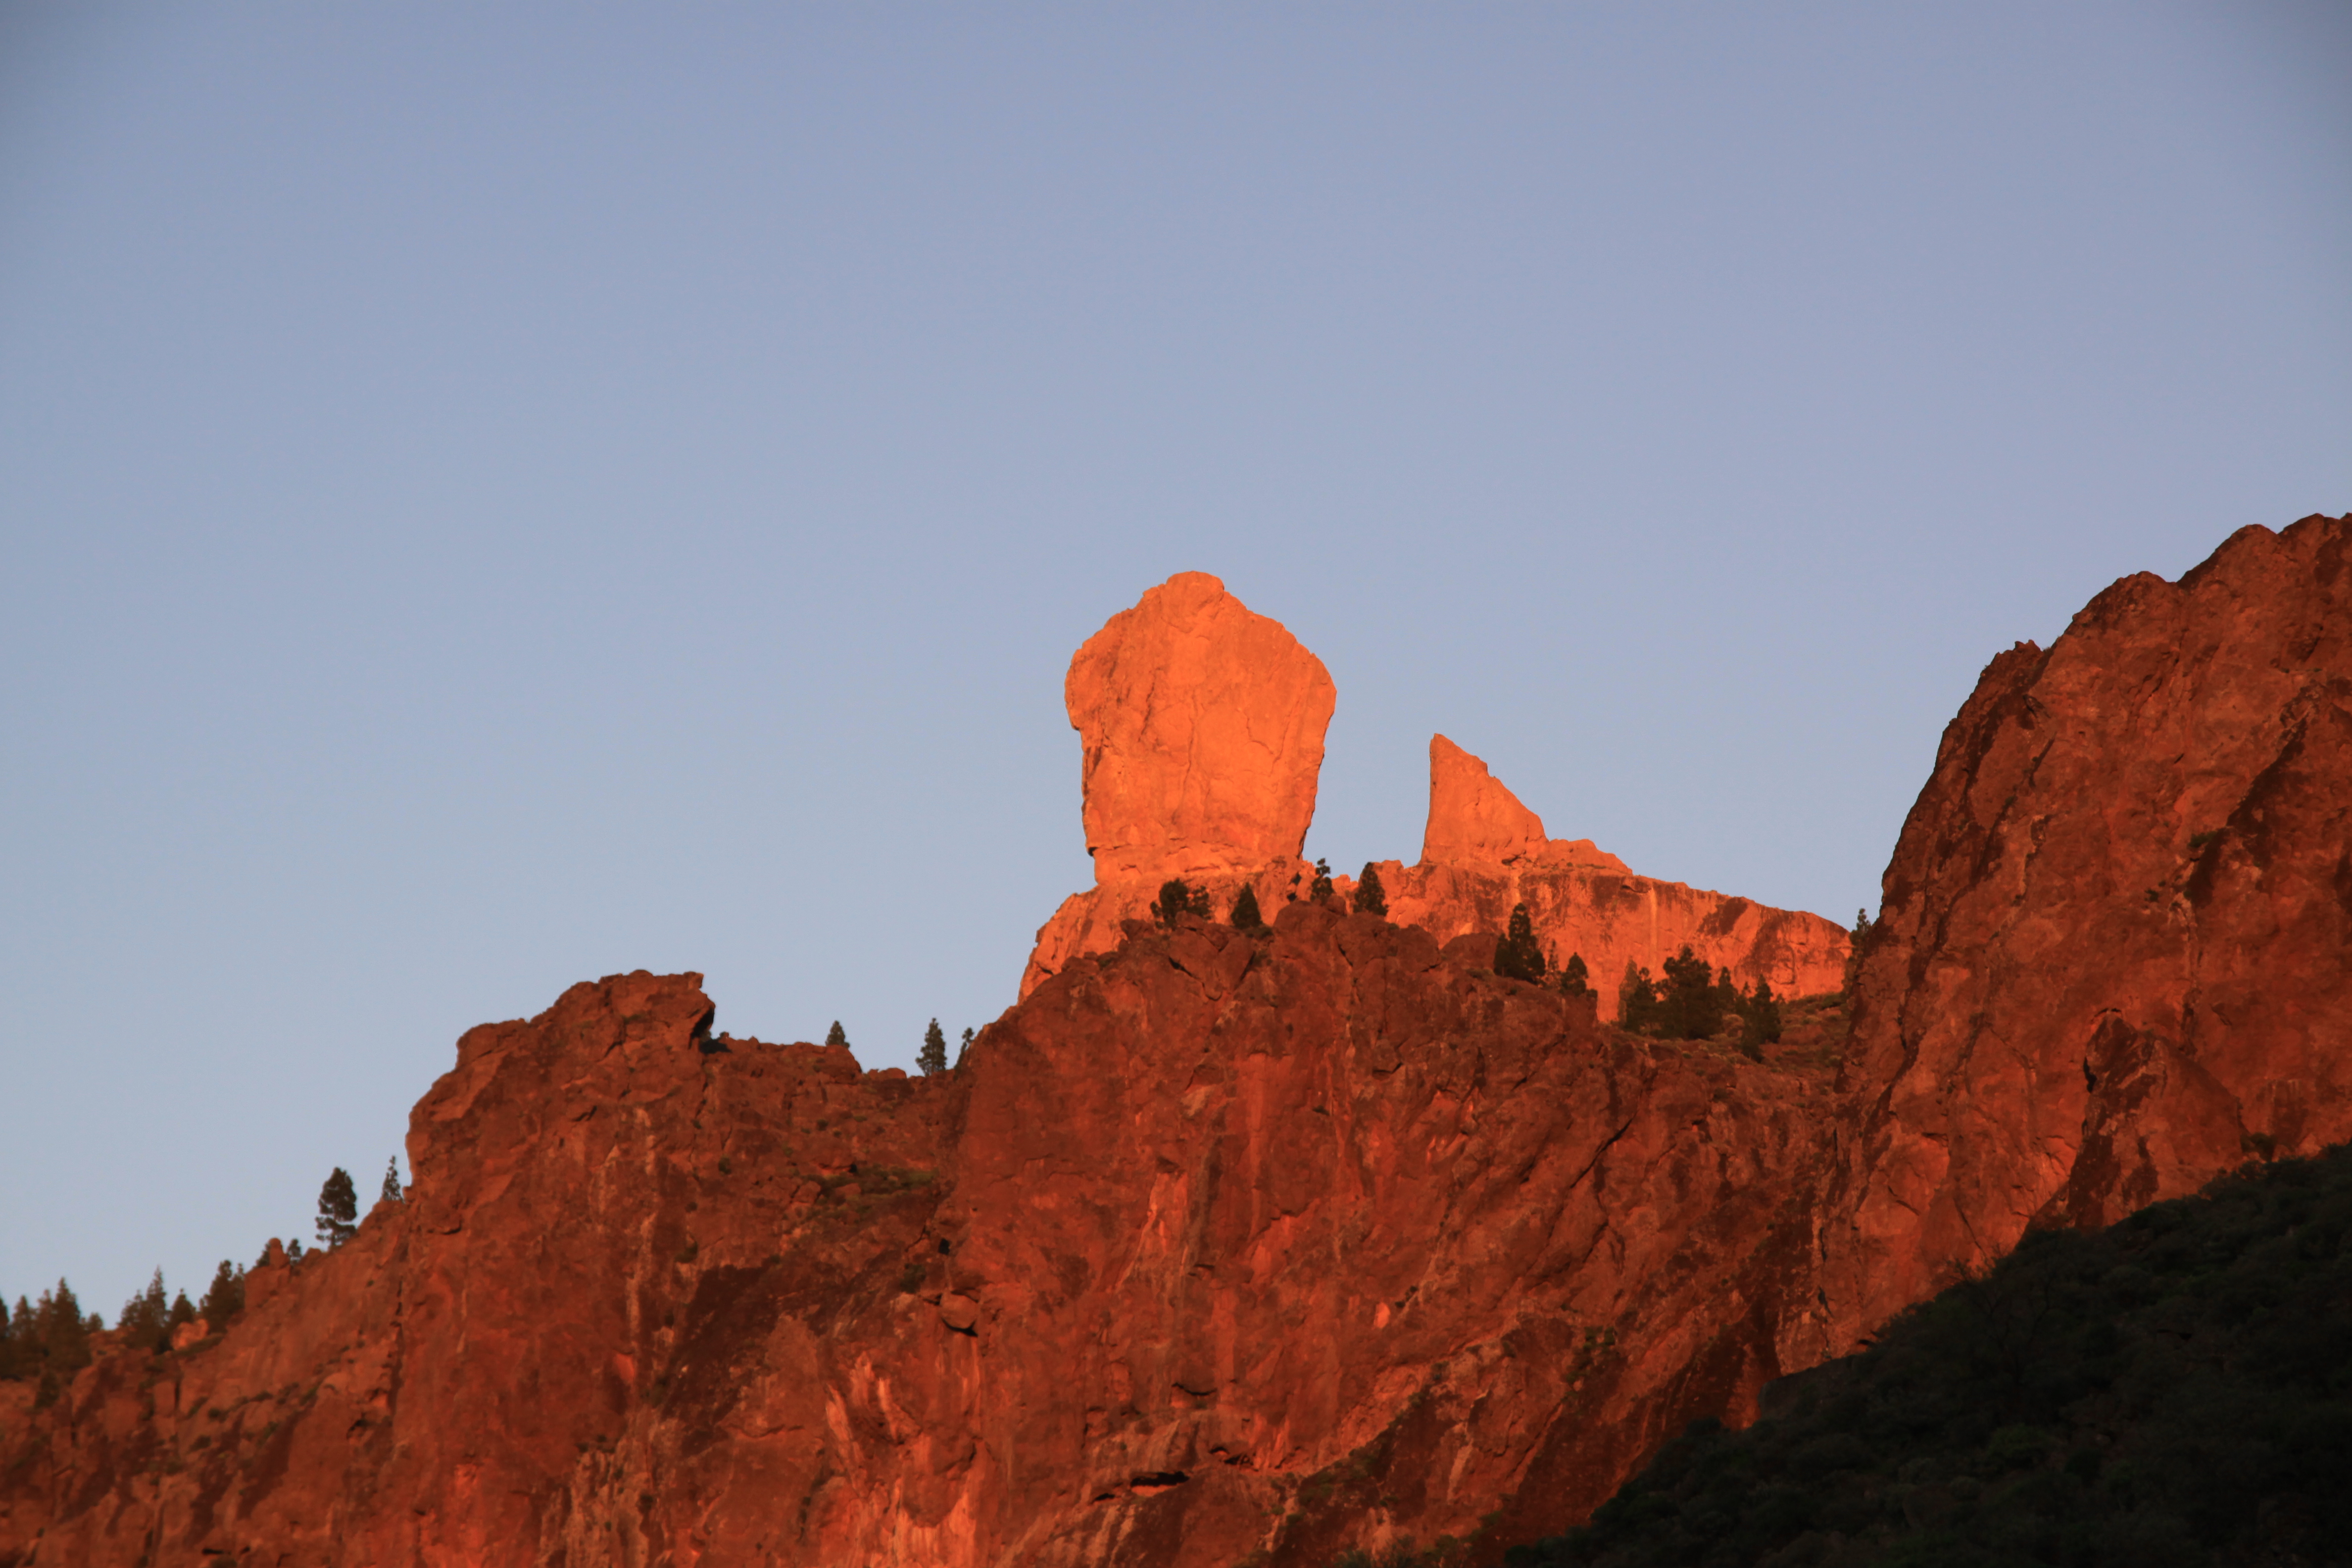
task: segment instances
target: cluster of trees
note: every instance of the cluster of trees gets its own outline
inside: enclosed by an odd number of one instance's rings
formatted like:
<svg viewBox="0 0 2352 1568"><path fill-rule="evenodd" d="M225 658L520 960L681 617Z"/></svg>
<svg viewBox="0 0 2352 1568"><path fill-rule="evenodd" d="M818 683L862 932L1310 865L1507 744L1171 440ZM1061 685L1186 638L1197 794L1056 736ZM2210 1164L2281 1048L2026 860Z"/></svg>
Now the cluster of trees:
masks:
<svg viewBox="0 0 2352 1568"><path fill-rule="evenodd" d="M1759 977L1752 990L1743 990L1735 984L1727 968L1714 970L1686 944L1664 963L1664 981L1654 981L1647 969L1629 962L1619 992L1621 1024L1625 1027L1666 1038L1706 1039L1720 1034L1729 1018L1738 1019L1741 1048L1751 1056L1760 1056L1761 1045L1779 1042L1784 1028L1779 1004L1767 978Z"/></svg>
<svg viewBox="0 0 2352 1568"><path fill-rule="evenodd" d="M355 1185L349 1173L340 1166L334 1168L320 1191L315 1229L319 1244L331 1249L352 1238L357 1234L359 1215ZM397 1204L405 1200L399 1179L396 1157L389 1162L379 1191L379 1201ZM299 1242L291 1256L299 1257Z"/></svg>
<svg viewBox="0 0 2352 1568"><path fill-rule="evenodd" d="M1743 1050L1759 1057L1761 1045L1778 1042L1784 1029L1780 1006L1768 981L1760 976L1752 991L1736 985L1727 968L1715 971L1686 944L1664 962L1663 982L1653 978L1647 969L1629 962L1618 993L1622 1026L1666 1038L1709 1039L1722 1032L1728 1018L1738 1019ZM1515 905L1503 937L1498 940L1494 966L1496 974L1534 984L1543 984L1549 966L1526 903ZM1589 968L1581 953L1571 953L1558 973L1557 985L1566 995L1580 996L1591 994Z"/></svg>
<svg viewBox="0 0 2352 1568"><path fill-rule="evenodd" d="M12 1312L0 1302L0 1381L39 1380L37 1407L52 1402L67 1379L93 1359L92 1336L105 1331L100 1314L85 1314L71 1287L62 1278L53 1290L45 1290L36 1302L20 1296ZM201 1320L209 1332L217 1333L244 1310L246 1269L224 1259L200 1301L192 1302L184 1289L168 1297L163 1273L158 1268L148 1285L124 1303L114 1328L120 1342L131 1349L160 1352L169 1349L173 1336L183 1325Z"/></svg>
<svg viewBox="0 0 2352 1568"><path fill-rule="evenodd" d="M68 1282L61 1278L53 1290L45 1290L37 1301L20 1296L12 1311L0 1300L0 1381L40 1380L37 1406L52 1401L66 1380L93 1359L92 1336L106 1330L102 1315L85 1312ZM168 1293L162 1268L155 1269L147 1286L126 1301L114 1325L118 1342L132 1350L164 1352L182 1326L201 1321L209 1335L217 1333L245 1310L247 1268L224 1258L200 1300L192 1302L184 1289ZM316 1227L320 1243L331 1249L357 1234L356 1191L349 1173L336 1166L321 1189ZM385 1201L404 1201L395 1159L388 1163L379 1194ZM299 1261L304 1252L299 1239L287 1249L289 1261Z"/></svg>
<svg viewBox="0 0 2352 1568"><path fill-rule="evenodd" d="M61 1278L54 1290L44 1290L37 1304L20 1296L12 1313L0 1313L0 1378L10 1380L39 1378L41 1386L37 1401L43 1405L54 1398L61 1382L91 1360L90 1336L103 1329L102 1320L96 1312L85 1316L70 1287Z"/></svg>
<svg viewBox="0 0 2352 1568"><path fill-rule="evenodd" d="M1178 878L1164 882L1150 909L1153 918L1162 924L1171 924L1181 916L1213 919L1213 907L1207 888L1196 888ZM1366 862L1350 901L1355 912L1386 917L1389 908L1376 864ZM1257 933L1268 928L1255 887L1245 884L1236 896L1226 919L1237 930ZM1305 895L1307 901L1335 907L1339 899L1327 859L1318 859ZM1297 902L1299 876L1294 876L1286 901Z"/></svg>
<svg viewBox="0 0 2352 1568"><path fill-rule="evenodd" d="M2037 1564L2165 1568L2221 1563L2344 1563L2352 1552L2352 1146L2252 1168L2214 1183L2200 1196L2155 1205L2103 1232L2036 1230L1985 1277L1960 1284L1895 1321L1866 1351L1792 1379L1767 1396L1768 1416L1739 1434L1703 1421L1672 1442L1578 1532L1509 1551L1513 1568L1658 1568L1667 1564Z"/></svg>
<svg viewBox="0 0 2352 1568"><path fill-rule="evenodd" d="M950 1070L946 1038L938 1019L934 1017L929 1022L917 1054L917 1066L925 1077L942 1075ZM830 1025L824 1042L825 1047L849 1048L849 1041L843 1025L836 1019ZM962 1031L961 1043L953 1065L961 1066L963 1052L969 1049L975 1036L974 1028L967 1027Z"/></svg>

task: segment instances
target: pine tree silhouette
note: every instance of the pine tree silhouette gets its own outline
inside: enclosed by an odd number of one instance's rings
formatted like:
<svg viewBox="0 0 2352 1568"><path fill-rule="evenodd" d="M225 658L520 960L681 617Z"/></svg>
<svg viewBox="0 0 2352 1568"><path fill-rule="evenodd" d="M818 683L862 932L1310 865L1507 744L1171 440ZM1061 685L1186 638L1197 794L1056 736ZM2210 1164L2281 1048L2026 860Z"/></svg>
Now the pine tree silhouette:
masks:
<svg viewBox="0 0 2352 1568"><path fill-rule="evenodd" d="M1515 905L1506 934L1498 942L1494 967L1496 973L1513 979L1540 983L1546 972L1546 961L1539 942L1533 933L1531 921L1527 906L1524 902Z"/></svg>
<svg viewBox="0 0 2352 1568"><path fill-rule="evenodd" d="M1629 959L1619 989L1620 1026L1627 1030L1646 1031L1658 1022L1659 1005L1655 984L1646 967L1638 967Z"/></svg>
<svg viewBox="0 0 2352 1568"><path fill-rule="evenodd" d="M217 1332L244 1310L244 1270L225 1258L220 1264L199 1306L199 1313L213 1331Z"/></svg>
<svg viewBox="0 0 2352 1568"><path fill-rule="evenodd" d="M1389 910L1376 864L1368 861L1362 869L1354 896L1355 912L1385 916Z"/></svg>
<svg viewBox="0 0 2352 1568"><path fill-rule="evenodd" d="M945 1037L935 1016L928 1025L917 1059L921 1072L928 1077L944 1073L948 1068Z"/></svg>
<svg viewBox="0 0 2352 1568"><path fill-rule="evenodd" d="M355 1187L347 1171L339 1166L334 1168L320 1190L316 1225L317 1238L321 1244L331 1248L352 1238L357 1232L357 1203Z"/></svg>
<svg viewBox="0 0 2352 1568"><path fill-rule="evenodd" d="M1580 953L1572 953L1560 971L1559 987L1565 995L1578 996L1591 994L1588 967Z"/></svg>
<svg viewBox="0 0 2352 1568"><path fill-rule="evenodd" d="M1264 931L1265 926L1254 886L1244 885L1234 901L1230 913L1230 923L1237 930L1253 932Z"/></svg>
<svg viewBox="0 0 2352 1568"><path fill-rule="evenodd" d="M836 1020L832 1023L824 1043L828 1047L848 1047L848 1040L841 1023Z"/></svg>
<svg viewBox="0 0 2352 1568"><path fill-rule="evenodd" d="M1709 1038L1721 1027L1725 1007L1712 967L1685 943L1675 955L1664 960L1664 993L1660 1001L1659 1023L1667 1037L1687 1039Z"/></svg>

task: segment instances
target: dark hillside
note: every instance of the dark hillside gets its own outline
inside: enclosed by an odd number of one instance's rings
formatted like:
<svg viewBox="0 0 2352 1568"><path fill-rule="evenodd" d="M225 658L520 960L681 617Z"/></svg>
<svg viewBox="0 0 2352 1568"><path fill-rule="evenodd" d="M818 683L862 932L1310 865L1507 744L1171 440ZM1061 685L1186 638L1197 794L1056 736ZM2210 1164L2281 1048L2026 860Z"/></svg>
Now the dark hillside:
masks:
<svg viewBox="0 0 2352 1568"><path fill-rule="evenodd" d="M2352 1144L2250 1170L2095 1232L2037 1231L1986 1277L1958 1285L1902 1315L1865 1351L1784 1381L1766 1393L1767 1416L1742 1433L1696 1422L1576 1533L1512 1549L1512 1568L1696 1568L1702 1564L2130 1565L2352 1563Z"/></svg>

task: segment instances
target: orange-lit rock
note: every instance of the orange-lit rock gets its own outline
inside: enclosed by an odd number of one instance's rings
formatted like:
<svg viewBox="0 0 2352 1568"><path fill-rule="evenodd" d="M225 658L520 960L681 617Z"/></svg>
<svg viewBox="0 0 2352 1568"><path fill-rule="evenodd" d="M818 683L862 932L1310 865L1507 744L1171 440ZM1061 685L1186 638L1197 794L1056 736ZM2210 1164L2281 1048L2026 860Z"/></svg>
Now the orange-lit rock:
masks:
<svg viewBox="0 0 2352 1568"><path fill-rule="evenodd" d="M1506 862L1540 852L1547 843L1542 821L1492 775L1483 761L1463 750L1443 734L1434 734L1430 742L1430 801L1421 859L1424 862Z"/></svg>
<svg viewBox="0 0 2352 1568"><path fill-rule="evenodd" d="M1745 1408L1777 1367L1773 1281L1803 1264L1802 1177L1820 1136L1826 1070L1766 1068L1604 1034L1568 998L1444 963L1425 932L1295 904L1262 936L1188 919L1073 964L984 1031L950 1079L860 1075L846 1052L709 1038L698 977L621 976L574 988L540 1018L476 1029L411 1120L412 1201L374 1211L352 1243L291 1265L267 1300L185 1352L106 1354L50 1410L0 1427L0 1562L96 1567L207 1560L482 1567L640 1563L984 1565L1323 1563L1354 1543L1538 1533L1595 1504L1637 1457L1695 1415Z"/></svg>
<svg viewBox="0 0 2352 1568"><path fill-rule="evenodd" d="M1181 573L1145 593L1135 606L1114 616L1074 655L1066 682L1066 706L1082 747L1082 816L1097 887L1069 898L1040 931L1020 988L1023 995L1076 957L1114 946L1124 921L1144 917L1165 880L1177 878L1210 890L1223 914L1245 882L1255 883L1269 920L1297 877L1310 874L1299 856L1313 813L1326 732L1337 697L1322 663L1276 620L1253 613L1209 574Z"/></svg>
<svg viewBox="0 0 2352 1568"><path fill-rule="evenodd" d="M1098 884L1246 872L1298 857L1313 814L1326 732L1335 704L1335 689L1322 664L1276 621L1252 612L1210 574L1183 572L1145 593L1135 606L1116 616L1075 654L1066 681L1066 711L1081 737L1083 820Z"/></svg>
<svg viewBox="0 0 2352 1568"><path fill-rule="evenodd" d="M1863 965L1854 1048L1845 1068L1859 1126L1821 1225L1833 1321L1823 1348L1837 1349L1946 1281L2007 1251L2032 1224L2099 1224L2199 1185L2251 1156L2308 1152L2352 1135L2352 521L2313 516L2280 532L2247 527L2176 584L2140 573L2095 597L2046 652L2026 642L1995 658L1943 738L1933 774L1908 817L1885 878L1881 934Z"/></svg>
<svg viewBox="0 0 2352 1568"><path fill-rule="evenodd" d="M985 1031L948 1079L861 1073L848 1051L714 1037L698 976L623 975L573 987L538 1018L476 1028L411 1118L411 1201L377 1205L350 1245L290 1262L275 1244L225 1331L160 1356L96 1335L99 1355L43 1410L26 1384L0 1384L0 1565L97 1568L202 1561L490 1567L758 1563L951 1568L1276 1568L1455 1535L1472 1568L1576 1521L1690 1416L1747 1417L1763 1379L1814 1363L2037 1224L2095 1224L2266 1152L2303 1152L2352 1132L2352 519L2243 531L2178 584L2130 577L2096 599L2047 653L2026 645L1996 659L1951 727L1891 863L1851 1047L1832 1080L1827 1035L1765 1063L1608 1029L1581 1001L1486 973L1477 937L1525 898L1542 928L1663 945L1685 929L1764 952L1804 919L1531 851L1510 862L1384 863L1395 921L1267 900L1275 930L1254 937L1186 916L1074 956Z"/></svg>
<svg viewBox="0 0 2352 1568"><path fill-rule="evenodd" d="M1841 987L1849 942L1844 929L1818 916L1640 876L1588 840L1547 839L1541 821L1476 758L1440 734L1431 742L1431 800L1422 862L1412 867L1387 861L1380 870L1392 919L1425 928L1442 942L1475 931L1502 932L1515 906L1523 901L1555 970L1573 954L1584 959L1608 1019L1618 1016L1618 988L1629 968L1662 973L1664 961L1685 945L1746 988L1766 979L1780 995L1826 994Z"/></svg>

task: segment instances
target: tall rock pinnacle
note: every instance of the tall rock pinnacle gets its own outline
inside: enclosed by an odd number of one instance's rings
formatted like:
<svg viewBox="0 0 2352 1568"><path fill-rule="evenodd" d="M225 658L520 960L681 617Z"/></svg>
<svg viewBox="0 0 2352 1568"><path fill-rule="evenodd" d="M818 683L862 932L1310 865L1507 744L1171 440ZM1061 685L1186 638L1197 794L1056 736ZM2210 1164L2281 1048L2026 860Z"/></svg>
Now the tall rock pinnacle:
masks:
<svg viewBox="0 0 2352 1568"><path fill-rule="evenodd" d="M1163 882L1178 878L1213 893L1221 913L1249 882L1271 911L1307 868L1299 858L1315 805L1325 734L1336 703L1336 689L1323 664L1278 622L1251 611L1213 575L1187 571L1145 592L1135 606L1115 616L1074 655L1066 683L1066 710L1082 739L1083 820L1097 886L1067 899L1041 930L1020 988L1023 995L1076 957L1116 947L1123 921L1146 916Z"/></svg>
<svg viewBox="0 0 2352 1568"><path fill-rule="evenodd" d="M1538 815L1526 807L1507 786L1492 776L1485 763L1438 733L1430 742L1431 795L1422 861L1507 861L1542 850L1548 841Z"/></svg>
<svg viewBox="0 0 2352 1568"><path fill-rule="evenodd" d="M1187 571L1146 592L1135 606L1116 616L1075 655L1066 681L1066 711L1083 739L1084 825L1098 886L1132 879L1251 871L1299 856L1313 812L1325 736L1337 696L1323 664L1278 622L1251 611L1212 574Z"/></svg>

